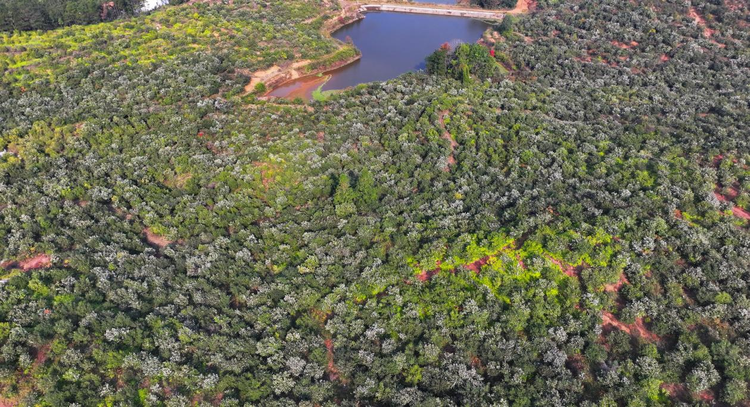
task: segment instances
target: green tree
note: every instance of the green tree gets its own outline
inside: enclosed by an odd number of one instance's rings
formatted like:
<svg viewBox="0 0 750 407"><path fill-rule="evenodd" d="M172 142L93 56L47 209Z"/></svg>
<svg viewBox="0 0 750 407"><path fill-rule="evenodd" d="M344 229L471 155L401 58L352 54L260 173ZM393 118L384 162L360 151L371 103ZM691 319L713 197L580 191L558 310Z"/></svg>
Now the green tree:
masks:
<svg viewBox="0 0 750 407"><path fill-rule="evenodd" d="M356 188L357 192L357 201L358 205L364 208L372 209L378 201L379 196L379 192L374 180L374 177L369 169L363 170L358 179Z"/></svg>

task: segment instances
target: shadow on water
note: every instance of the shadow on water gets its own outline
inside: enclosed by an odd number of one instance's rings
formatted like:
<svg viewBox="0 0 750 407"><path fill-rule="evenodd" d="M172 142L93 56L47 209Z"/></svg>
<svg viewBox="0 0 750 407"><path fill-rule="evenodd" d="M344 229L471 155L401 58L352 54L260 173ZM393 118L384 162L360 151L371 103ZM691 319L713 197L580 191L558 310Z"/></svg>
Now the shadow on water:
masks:
<svg viewBox="0 0 750 407"><path fill-rule="evenodd" d="M472 19L455 17L381 12L369 12L365 19L344 27L332 35L342 41L352 41L362 54L361 60L328 73L330 79L326 81L318 81L318 86L312 87L313 82L308 79L304 79L274 90L270 95L289 98L300 97L309 99L313 91L323 83L322 91L343 89L363 83L388 80L410 71L425 69L425 58L446 42L455 43L463 42L472 43L479 39L488 26L483 22ZM301 94L303 87L306 94Z"/></svg>

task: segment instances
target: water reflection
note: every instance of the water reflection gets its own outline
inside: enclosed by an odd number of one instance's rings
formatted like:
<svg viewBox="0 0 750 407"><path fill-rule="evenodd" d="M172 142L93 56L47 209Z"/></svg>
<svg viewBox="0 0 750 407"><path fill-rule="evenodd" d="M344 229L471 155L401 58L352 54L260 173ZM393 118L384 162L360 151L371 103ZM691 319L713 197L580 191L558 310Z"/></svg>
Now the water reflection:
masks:
<svg viewBox="0 0 750 407"><path fill-rule="evenodd" d="M362 58L358 61L330 73L330 79L324 77L316 82L307 79L296 82L275 90L270 96L310 98L313 91L324 81L322 91L342 89L362 83L392 79L406 72L425 69L424 59L444 43L476 42L488 26L482 22L467 18L384 12L369 12L365 19L347 26L332 35L341 41L352 41L362 53Z"/></svg>

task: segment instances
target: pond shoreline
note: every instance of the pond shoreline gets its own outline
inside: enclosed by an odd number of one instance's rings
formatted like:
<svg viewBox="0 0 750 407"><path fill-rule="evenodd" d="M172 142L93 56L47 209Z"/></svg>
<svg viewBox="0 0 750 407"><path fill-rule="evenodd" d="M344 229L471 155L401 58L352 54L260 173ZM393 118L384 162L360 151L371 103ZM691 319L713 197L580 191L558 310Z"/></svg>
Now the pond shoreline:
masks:
<svg viewBox="0 0 750 407"><path fill-rule="evenodd" d="M322 76L351 64L361 59L362 55L359 53L353 57L345 60L339 61L331 65L320 68L300 76L287 78L282 81L268 86L268 90L263 94L262 98L279 98L279 96L271 96L270 94L278 89L297 81L304 81L315 77ZM290 71L284 73L289 74L292 72Z"/></svg>
<svg viewBox="0 0 750 407"><path fill-rule="evenodd" d="M325 61L325 56L316 61L310 61L301 65L293 63L284 68L279 68L278 71L267 77L257 77L267 70L258 71L252 75L250 83L247 85L245 90L249 93L254 91L254 86L258 83L262 83L266 86L266 90L260 98L265 100L276 96L268 96L274 91L295 81L309 79L316 76L325 74L341 68L353 63L361 59L361 52L354 46L357 55L307 72L301 73L300 70L304 70L308 65L318 62ZM334 16L323 24L321 31L325 36L330 37L337 31L351 24L353 24L364 19L365 15L358 11L355 13L351 13L344 11L344 15ZM334 53L343 50L345 46L340 45Z"/></svg>
<svg viewBox="0 0 750 407"><path fill-rule="evenodd" d="M336 40L339 44L338 50L315 61L302 61L291 64L283 68L276 66L264 71L258 71L253 74L251 82L245 88L248 93L255 91L255 86L260 83L265 84L265 90L259 98L263 100L298 97L305 89L309 91L311 86L320 82L313 79L342 69L362 59L362 52L356 44L350 44L357 55L352 56L318 68L307 70L313 64L325 63L327 58L335 57L336 53L346 50L347 45L340 38ZM345 2L339 13L331 14L320 29L324 36L331 37L337 32L364 19L366 13L420 14L456 18L471 19L487 23L487 20L500 20L508 14L513 14L516 10L487 10L472 8L461 5L456 6L430 3L416 3L398 4L390 3L376 4L360 1L356 2ZM519 4L525 4L528 0L519 0ZM290 89L280 90L291 86L295 86ZM298 87L293 83L299 83Z"/></svg>

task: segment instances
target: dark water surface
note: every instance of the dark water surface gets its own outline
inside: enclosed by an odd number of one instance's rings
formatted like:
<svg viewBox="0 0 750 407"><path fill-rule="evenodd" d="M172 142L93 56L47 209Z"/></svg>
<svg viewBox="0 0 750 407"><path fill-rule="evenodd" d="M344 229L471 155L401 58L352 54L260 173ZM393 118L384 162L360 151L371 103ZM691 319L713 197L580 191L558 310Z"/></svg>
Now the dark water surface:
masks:
<svg viewBox="0 0 750 407"><path fill-rule="evenodd" d="M425 69L424 59L446 42L456 43L461 42L472 43L477 41L488 26L480 21L467 18L399 13L381 12L368 12L365 19L346 26L332 35L336 38L345 42L349 38L362 53L362 58L352 64L332 72L330 80L323 86L322 90L337 90L363 83L388 80L410 71ZM271 92L271 96L287 97L290 89L299 88L294 83ZM306 95L309 99L312 90Z"/></svg>

